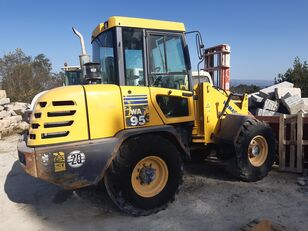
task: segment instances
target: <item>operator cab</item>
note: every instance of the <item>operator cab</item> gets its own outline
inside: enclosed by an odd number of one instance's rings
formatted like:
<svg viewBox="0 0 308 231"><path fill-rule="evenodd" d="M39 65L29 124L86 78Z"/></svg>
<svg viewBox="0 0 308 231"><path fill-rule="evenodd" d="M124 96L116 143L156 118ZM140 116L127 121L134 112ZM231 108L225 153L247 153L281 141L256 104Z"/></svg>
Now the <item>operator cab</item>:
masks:
<svg viewBox="0 0 308 231"><path fill-rule="evenodd" d="M65 63L63 68L61 68L64 72L64 80L63 85L67 86L72 85L78 85L82 84L81 70L79 66L69 66Z"/></svg>
<svg viewBox="0 0 308 231"><path fill-rule="evenodd" d="M114 84L122 86L146 86L182 90L191 91L191 86L190 79L191 73L190 62L187 45L184 37L185 28L183 23L154 20L122 17L110 17L107 21L97 26L92 34L93 62L100 64L101 74L102 78L100 83L107 84Z"/></svg>

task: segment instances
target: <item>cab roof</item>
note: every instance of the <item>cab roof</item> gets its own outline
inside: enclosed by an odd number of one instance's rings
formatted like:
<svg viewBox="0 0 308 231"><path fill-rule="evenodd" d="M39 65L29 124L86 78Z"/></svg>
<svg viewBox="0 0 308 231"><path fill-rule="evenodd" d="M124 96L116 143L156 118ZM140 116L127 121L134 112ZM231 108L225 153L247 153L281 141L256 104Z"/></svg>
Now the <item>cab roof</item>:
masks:
<svg viewBox="0 0 308 231"><path fill-rule="evenodd" d="M116 16L111 16L106 22L102 23L101 23L96 27L92 33L92 40L98 36L103 31L116 26L123 27L140 28L151 29L162 30L177 31L184 32L185 28L184 24L179 22L165 21L149 19L137 18L126 17Z"/></svg>

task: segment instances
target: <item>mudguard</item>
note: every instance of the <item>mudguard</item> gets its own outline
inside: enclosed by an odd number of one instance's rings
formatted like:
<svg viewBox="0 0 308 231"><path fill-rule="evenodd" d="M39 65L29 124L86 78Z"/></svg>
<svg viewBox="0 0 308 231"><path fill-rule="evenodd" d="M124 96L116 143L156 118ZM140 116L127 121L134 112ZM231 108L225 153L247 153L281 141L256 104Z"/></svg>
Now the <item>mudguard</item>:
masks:
<svg viewBox="0 0 308 231"><path fill-rule="evenodd" d="M152 133L160 135L172 140L182 155L189 155L189 152L182 141L180 136L176 129L170 125L165 125L163 126L157 126L133 129L122 130L113 137L93 140L81 141L57 145L51 145L43 147L28 147L24 140L20 140L18 147L19 160L22 166L28 174L58 185L66 189L74 189L96 184L102 180L106 171L117 154L120 147L125 140L135 136Z"/></svg>
<svg viewBox="0 0 308 231"><path fill-rule="evenodd" d="M214 137L216 143L221 144L221 143L226 144L234 144L236 141L238 137L241 130L243 124L249 119L251 119L251 116L236 114L228 114L218 122L215 130Z"/></svg>

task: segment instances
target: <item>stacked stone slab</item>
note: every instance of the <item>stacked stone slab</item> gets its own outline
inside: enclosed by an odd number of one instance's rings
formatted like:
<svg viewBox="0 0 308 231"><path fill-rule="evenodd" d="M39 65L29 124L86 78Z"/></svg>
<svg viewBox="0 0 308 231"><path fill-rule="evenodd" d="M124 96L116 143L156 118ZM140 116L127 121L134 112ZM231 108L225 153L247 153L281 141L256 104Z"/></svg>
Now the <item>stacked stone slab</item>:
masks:
<svg viewBox="0 0 308 231"><path fill-rule="evenodd" d="M301 88L294 88L293 84L286 81L263 89L258 92L249 95L249 109L252 114L259 116L278 116L282 114L296 114L301 111L304 113L308 113L308 98L301 98Z"/></svg>
<svg viewBox="0 0 308 231"><path fill-rule="evenodd" d="M18 102L13 102L11 103L9 98L7 98L6 91L4 90L0 90L0 140L3 136L8 135L17 132L22 132L28 129L29 126L28 123L22 120L23 117L22 117L25 112L28 108L30 106L26 103Z"/></svg>

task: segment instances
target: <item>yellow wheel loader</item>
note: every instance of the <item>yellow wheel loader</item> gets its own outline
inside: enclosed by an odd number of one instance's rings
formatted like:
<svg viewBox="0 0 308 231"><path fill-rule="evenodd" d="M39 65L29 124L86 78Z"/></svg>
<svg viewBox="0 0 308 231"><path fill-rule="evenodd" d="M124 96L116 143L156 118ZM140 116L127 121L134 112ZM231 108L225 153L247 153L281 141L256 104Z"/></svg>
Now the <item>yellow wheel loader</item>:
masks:
<svg viewBox="0 0 308 231"><path fill-rule="evenodd" d="M66 86L53 89L41 95L37 101L30 119L30 128L27 135L17 144L20 163L28 174L58 185L66 189L75 189L104 182L109 195L114 202L122 211L134 215L147 215L165 208L174 198L182 181L183 173L183 159L189 159L193 157L205 158L212 150L216 150L216 157L223 161L227 161L231 173L244 181L256 181L265 177L270 170L275 158L275 137L269 126L248 115L247 95L239 95L205 81L192 85L192 73L184 23L123 17L110 17L107 21L97 26L92 34L93 62L81 62L84 79L84 85ZM204 51L200 32L195 31L201 65L207 55Z"/></svg>

